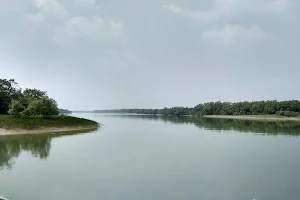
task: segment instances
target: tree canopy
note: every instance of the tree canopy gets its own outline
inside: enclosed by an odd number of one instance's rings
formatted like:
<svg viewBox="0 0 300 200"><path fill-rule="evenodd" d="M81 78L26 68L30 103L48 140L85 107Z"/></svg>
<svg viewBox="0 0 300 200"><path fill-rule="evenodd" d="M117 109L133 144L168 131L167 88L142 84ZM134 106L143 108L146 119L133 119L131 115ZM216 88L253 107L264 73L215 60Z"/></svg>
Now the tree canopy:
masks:
<svg viewBox="0 0 300 200"><path fill-rule="evenodd" d="M18 85L15 81L14 79L0 79L0 114L7 114L8 110L12 100L18 98L18 97L20 94L20 89Z"/></svg>
<svg viewBox="0 0 300 200"><path fill-rule="evenodd" d="M14 79L6 80L8 79L0 79L0 114L9 114L17 117L24 116L22 117L31 116L36 116L47 117L59 114L56 101L52 99L47 96L47 92L36 89L32 89L26 88L23 92L22 90L15 81Z"/></svg>

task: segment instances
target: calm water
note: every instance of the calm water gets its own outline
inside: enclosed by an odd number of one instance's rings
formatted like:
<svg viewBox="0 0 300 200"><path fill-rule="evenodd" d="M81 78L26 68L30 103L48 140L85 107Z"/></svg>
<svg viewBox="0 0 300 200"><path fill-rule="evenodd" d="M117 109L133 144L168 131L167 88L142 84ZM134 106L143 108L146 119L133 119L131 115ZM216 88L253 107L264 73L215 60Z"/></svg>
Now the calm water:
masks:
<svg viewBox="0 0 300 200"><path fill-rule="evenodd" d="M96 200L232 200L300 200L300 136L300 124L295 122L268 122L233 120L202 119L184 118L167 118L144 116L114 116L95 114L76 114L77 116L89 118L99 122L103 125L97 132L82 134L62 136L49 135L39 136L26 136L0 137L0 194L8 197L12 200L52 200L56 199L71 200L83 199Z"/></svg>

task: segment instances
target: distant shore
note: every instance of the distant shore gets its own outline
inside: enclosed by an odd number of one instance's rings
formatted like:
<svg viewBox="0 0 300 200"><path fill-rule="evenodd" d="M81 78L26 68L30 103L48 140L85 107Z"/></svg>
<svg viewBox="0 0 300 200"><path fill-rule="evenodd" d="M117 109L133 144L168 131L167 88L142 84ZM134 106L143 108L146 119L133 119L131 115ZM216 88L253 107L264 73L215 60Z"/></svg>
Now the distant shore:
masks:
<svg viewBox="0 0 300 200"><path fill-rule="evenodd" d="M264 115L206 115L202 117L209 118L226 119L233 119L250 120L259 120L276 121L300 121L300 118L298 117L284 117L280 116Z"/></svg>

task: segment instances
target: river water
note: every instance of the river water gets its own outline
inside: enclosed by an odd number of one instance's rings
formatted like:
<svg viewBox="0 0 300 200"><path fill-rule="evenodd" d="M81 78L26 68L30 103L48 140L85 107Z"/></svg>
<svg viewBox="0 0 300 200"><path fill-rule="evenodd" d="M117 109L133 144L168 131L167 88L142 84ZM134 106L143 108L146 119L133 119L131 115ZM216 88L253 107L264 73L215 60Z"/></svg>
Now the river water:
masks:
<svg viewBox="0 0 300 200"><path fill-rule="evenodd" d="M97 132L69 135L13 136L6 136L0 137L0 196L5 196L13 200L78 200L82 199L99 200L219 200L300 200L300 122L277 122L255 121L220 119L199 119L188 117L163 117L128 115L80 114L73 115L94 120L101 123L101 127Z"/></svg>

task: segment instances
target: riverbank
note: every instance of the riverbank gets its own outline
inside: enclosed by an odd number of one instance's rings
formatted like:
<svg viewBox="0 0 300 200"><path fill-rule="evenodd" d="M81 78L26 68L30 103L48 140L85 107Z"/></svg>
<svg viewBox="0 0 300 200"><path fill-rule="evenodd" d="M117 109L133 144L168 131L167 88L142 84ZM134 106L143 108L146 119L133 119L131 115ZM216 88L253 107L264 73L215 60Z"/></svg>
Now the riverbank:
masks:
<svg viewBox="0 0 300 200"><path fill-rule="evenodd" d="M249 120L259 120L276 121L300 121L300 117L287 117L271 115L206 115L202 117L209 118L226 119L232 119Z"/></svg>
<svg viewBox="0 0 300 200"><path fill-rule="evenodd" d="M98 129L99 125L97 122L85 119L68 116L55 116L51 118L46 119L46 118L33 117L23 118L16 118L12 116L0 115L0 135L12 135L35 134L56 133L79 132L81 131L86 132L92 131Z"/></svg>

